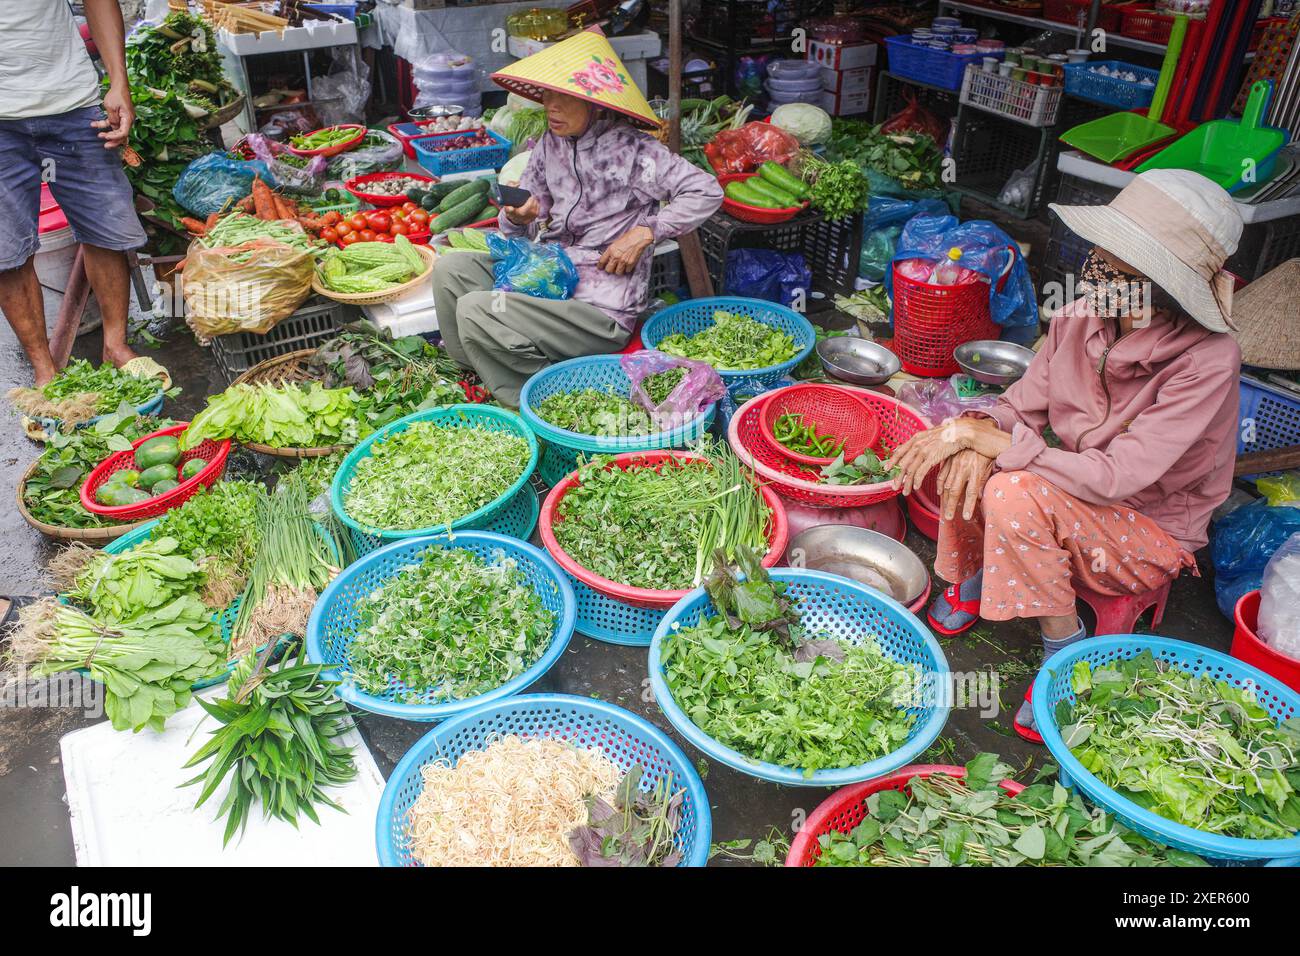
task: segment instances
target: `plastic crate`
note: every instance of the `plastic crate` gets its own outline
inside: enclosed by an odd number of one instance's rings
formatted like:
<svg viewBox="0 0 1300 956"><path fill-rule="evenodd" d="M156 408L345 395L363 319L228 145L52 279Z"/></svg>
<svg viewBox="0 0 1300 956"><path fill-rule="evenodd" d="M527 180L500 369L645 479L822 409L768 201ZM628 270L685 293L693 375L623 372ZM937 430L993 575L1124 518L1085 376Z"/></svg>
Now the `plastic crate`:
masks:
<svg viewBox="0 0 1300 956"><path fill-rule="evenodd" d="M1175 16L1161 13L1152 8L1128 8L1121 11L1121 22L1117 29L1124 36L1157 44L1167 44L1172 32ZM1253 27L1248 44L1248 52L1254 52L1263 38L1264 33L1270 24L1279 21L1285 23L1286 18L1265 18L1257 20Z"/></svg>
<svg viewBox="0 0 1300 956"><path fill-rule="evenodd" d="M1075 26L1082 22L1086 24L1092 0L1043 0L1043 18L1050 21ZM1116 32L1120 31L1122 10L1103 1L1096 26L1106 31Z"/></svg>
<svg viewBox="0 0 1300 956"><path fill-rule="evenodd" d="M824 296L820 301L830 308L833 296L839 294L851 294L858 274L862 239L862 213L857 213L835 220L820 218L808 223L803 234L802 251L813 278L813 292ZM810 300L807 310L815 312L817 305Z"/></svg>
<svg viewBox="0 0 1300 956"><path fill-rule="evenodd" d="M1238 455L1261 451L1267 451L1300 444L1300 394L1255 378L1247 374L1241 374L1239 386L1239 404Z"/></svg>
<svg viewBox="0 0 1300 956"><path fill-rule="evenodd" d="M1120 61L1110 60L1065 65L1065 91L1068 95L1126 110L1135 110L1149 107L1153 99L1156 81L1159 74L1157 70L1137 66ZM1141 79L1149 79L1149 85L1103 75L1094 70L1098 67L1130 71Z"/></svg>
<svg viewBox="0 0 1300 956"><path fill-rule="evenodd" d="M947 122L958 112L958 92L936 89L926 85L917 85L913 82L896 76L887 70L879 73L874 96L873 122L878 124L897 114L914 101Z"/></svg>
<svg viewBox="0 0 1300 956"><path fill-rule="evenodd" d="M1044 86L983 70L974 63L966 67L959 102L978 109L1004 116L1033 127L1051 126L1055 123L1061 103L1063 88L1059 86Z"/></svg>
<svg viewBox="0 0 1300 956"><path fill-rule="evenodd" d="M214 337L211 341L213 355L223 375L228 383L254 366L268 359L299 350L317 347L338 333L342 326L356 317L358 309L317 296L264 334L244 332Z"/></svg>
<svg viewBox="0 0 1300 956"><path fill-rule="evenodd" d="M960 89L967 64L980 64L982 53L959 55L943 50L919 46L913 43L910 36L891 36L884 38L888 48L888 62L890 72L902 78L956 91Z"/></svg>
<svg viewBox="0 0 1300 956"><path fill-rule="evenodd" d="M1059 148L1059 142L1053 130L1045 127L1030 127L984 111L963 105L959 112L952 152L958 175L954 187L961 193L1022 219L1032 218L1042 205L1049 185L1056 177L1055 156ZM1017 203L1005 203L1000 197L1012 174L1036 163L1034 184L1025 199Z"/></svg>
<svg viewBox="0 0 1300 956"><path fill-rule="evenodd" d="M682 285L681 255L678 245L675 240L667 240L654 247L648 291L651 300L665 293L677 294Z"/></svg>
<svg viewBox="0 0 1300 956"><path fill-rule="evenodd" d="M510 158L512 143L490 130L484 130L496 145L443 151L434 151L428 148L439 141L465 135L464 131L430 134L409 140L410 147L414 149L418 164L434 176L443 176L458 172L490 169L497 170Z"/></svg>

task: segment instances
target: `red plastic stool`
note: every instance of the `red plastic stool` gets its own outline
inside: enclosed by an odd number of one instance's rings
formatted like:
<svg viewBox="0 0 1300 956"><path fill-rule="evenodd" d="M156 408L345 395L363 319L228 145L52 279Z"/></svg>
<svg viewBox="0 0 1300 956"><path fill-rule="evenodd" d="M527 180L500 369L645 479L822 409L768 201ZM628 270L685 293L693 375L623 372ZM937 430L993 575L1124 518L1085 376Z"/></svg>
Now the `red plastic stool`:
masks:
<svg viewBox="0 0 1300 956"><path fill-rule="evenodd" d="M1077 597L1092 609L1096 617L1096 625L1091 636L1099 636L1132 633L1138 619L1148 608L1155 607L1152 623L1153 629L1161 623L1172 582L1168 581L1162 586L1151 591L1121 596L1104 595L1090 590L1074 582L1073 587Z"/></svg>
<svg viewBox="0 0 1300 956"><path fill-rule="evenodd" d="M637 322L626 345L616 354L629 354L640 350L644 348L641 336L641 332L645 319L641 317Z"/></svg>

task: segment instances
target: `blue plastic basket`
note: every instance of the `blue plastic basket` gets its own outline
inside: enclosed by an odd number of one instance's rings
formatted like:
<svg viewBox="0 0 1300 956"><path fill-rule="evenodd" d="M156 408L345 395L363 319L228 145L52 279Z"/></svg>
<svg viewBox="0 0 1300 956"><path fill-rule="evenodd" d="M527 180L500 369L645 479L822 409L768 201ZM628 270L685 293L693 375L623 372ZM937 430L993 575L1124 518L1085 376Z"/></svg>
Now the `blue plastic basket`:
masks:
<svg viewBox="0 0 1300 956"><path fill-rule="evenodd" d="M1126 110L1139 109L1149 107L1153 99L1158 71L1118 61L1092 61L1084 63L1065 65L1065 92L1069 95ZM1140 79L1145 78L1151 80L1149 85L1101 75L1094 71L1097 66L1133 72Z"/></svg>
<svg viewBox="0 0 1300 956"><path fill-rule="evenodd" d="M1190 643L1146 635L1125 634L1095 638L1079 642L1058 652L1039 672L1033 684L1033 711L1036 727L1059 766L1061 783L1079 790L1088 800L1113 814L1123 825L1157 842L1215 860L1254 861L1300 857L1300 835L1287 839L1255 840L1227 837L1191 828L1148 811L1104 784L1075 758L1060 735L1055 715L1059 701L1075 702L1070 680L1075 662L1085 659L1094 666L1118 659L1130 659L1147 649L1158 659L1195 675L1208 674L1238 687L1252 684L1260 704L1279 722L1300 713L1300 696L1281 682L1236 658Z"/></svg>
<svg viewBox="0 0 1300 956"><path fill-rule="evenodd" d="M494 141L494 145L438 152L428 149L429 145L440 140L465 135L468 131L458 131L430 134L414 138L409 141L420 166L433 175L442 176L463 171L498 170L510 157L512 145L510 141L491 131L485 129L486 134Z"/></svg>
<svg viewBox="0 0 1300 956"><path fill-rule="evenodd" d="M771 570L772 580L788 582L787 593L796 599L805 628L851 644L861 643L864 638L873 637L892 660L918 665L924 679L908 712L916 717L906 744L894 752L859 766L819 770L806 777L801 770L751 759L702 732L676 702L665 680L660 654L676 628L696 625L702 616L714 613L713 603L703 588L694 590L669 609L655 633L649 652L649 676L657 703L674 728L703 753L752 777L795 786L835 787L870 779L893 771L917 760L942 731L952 706L947 689L949 667L939 643L903 605L855 581L827 573L803 569L779 568Z"/></svg>
<svg viewBox="0 0 1300 956"><path fill-rule="evenodd" d="M1239 404L1240 426L1238 432L1238 454L1272 450L1300 443L1300 395L1242 373L1239 386Z"/></svg>
<svg viewBox="0 0 1300 956"><path fill-rule="evenodd" d="M526 739L544 737L567 741L581 748L597 748L624 771L639 763L644 770L640 787L647 792L670 773L674 787L686 789L676 841L683 855L679 866L702 867L707 863L712 833L709 800L702 781L688 759L663 731L621 707L593 699L559 694L533 694L485 704L439 725L418 741L396 766L381 797L376 818L376 844L380 866L416 866L406 838L407 815L423 789L422 767L440 759L455 763L466 752L484 749L496 738L513 734Z"/></svg>
<svg viewBox="0 0 1300 956"><path fill-rule="evenodd" d="M740 377L766 382L774 382L785 376L811 353L816 343L816 334L813 326L805 317L786 307L764 300L730 296L719 296L687 300L660 311L647 320L640 335L646 348L653 349L667 336L677 333L693 335L712 325L714 312L719 309L745 315L786 332L792 337L799 353L788 361L759 369L731 371L718 369L725 385Z"/></svg>
<svg viewBox="0 0 1300 956"><path fill-rule="evenodd" d="M714 417L716 405L711 404L701 414L673 429L645 435L623 436L596 436L570 431L550 424L537 413L534 407L553 395L590 388L625 397L630 396L631 383L623 369L618 355L600 355L575 358L551 366L530 377L520 392L520 414L534 432L548 444L540 469L542 479L552 486L576 468L579 453L619 454L624 452L684 448L707 431Z"/></svg>
<svg viewBox="0 0 1300 956"><path fill-rule="evenodd" d="M732 418L740 407L753 398L766 392L800 383L787 375L774 381L766 381L750 378L733 379L727 383L727 393L720 402L721 408L719 419L722 436L726 436Z"/></svg>
<svg viewBox="0 0 1300 956"><path fill-rule="evenodd" d="M598 593L580 581L566 574L574 590L577 601L577 617L575 629L578 633L596 640L622 646L649 647L659 625L667 613L665 609L640 608Z"/></svg>
<svg viewBox="0 0 1300 956"><path fill-rule="evenodd" d="M166 391L160 386L155 397L135 408L137 415L157 415L162 409ZM60 430L62 426L62 420L40 416L27 416L37 423L46 433ZM104 413L73 425L74 431L90 427L111 413Z"/></svg>
<svg viewBox="0 0 1300 956"><path fill-rule="evenodd" d="M308 623L306 644L309 660L326 665L329 680L341 680L335 691L343 701L371 712L414 721L435 721L459 714L485 703L519 693L540 678L560 658L572 637L577 603L565 574L547 553L523 541L490 532L472 531L410 539L390 544L354 562L335 579L316 602ZM350 649L357 623L355 603L412 564L429 548L457 548L469 551L491 564L503 557L514 559L545 607L555 613L556 621L549 646L539 659L523 673L494 689L473 697L459 700L438 699L426 692L421 703L411 704L399 699L406 688L394 678L381 696L362 691L349 681Z"/></svg>
<svg viewBox="0 0 1300 956"><path fill-rule="evenodd" d="M888 51L888 67L892 74L930 86L957 91L961 88L965 69L968 64L978 64L984 54L955 54L945 50L925 47L914 44L909 36L890 36L885 38Z"/></svg>
<svg viewBox="0 0 1300 956"><path fill-rule="evenodd" d="M525 541L529 540L536 525L540 512L538 496L531 486L524 485L508 502L504 507L490 518L458 530L463 531L486 531ZM350 533L354 551L358 558L393 542L352 529Z"/></svg>
<svg viewBox="0 0 1300 956"><path fill-rule="evenodd" d="M497 407L474 404L460 404L419 411L391 423L362 441L351 451L337 470L330 489L331 506L334 512L351 531L359 551L369 538L387 542L470 528L483 529L513 502L536 468L539 452L537 441L532 431L518 415ZM403 530L379 529L361 524L348 516L344 507L344 497L360 460L370 455L375 444L404 430L416 421L430 421L442 427L477 426L492 431L507 431L525 439L529 449L529 457L520 475L504 493L493 501L445 526ZM370 541L368 549L373 549L374 543Z"/></svg>

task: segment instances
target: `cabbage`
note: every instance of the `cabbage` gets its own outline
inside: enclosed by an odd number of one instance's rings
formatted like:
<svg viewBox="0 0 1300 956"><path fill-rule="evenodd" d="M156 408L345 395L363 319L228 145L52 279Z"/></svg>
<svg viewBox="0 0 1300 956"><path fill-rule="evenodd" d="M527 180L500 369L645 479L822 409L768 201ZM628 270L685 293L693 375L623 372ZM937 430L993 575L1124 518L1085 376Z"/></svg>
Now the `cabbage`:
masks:
<svg viewBox="0 0 1300 956"><path fill-rule="evenodd" d="M794 135L803 146L822 143L829 139L831 131L831 117L819 107L803 103L791 103L778 106L771 115L770 123Z"/></svg>

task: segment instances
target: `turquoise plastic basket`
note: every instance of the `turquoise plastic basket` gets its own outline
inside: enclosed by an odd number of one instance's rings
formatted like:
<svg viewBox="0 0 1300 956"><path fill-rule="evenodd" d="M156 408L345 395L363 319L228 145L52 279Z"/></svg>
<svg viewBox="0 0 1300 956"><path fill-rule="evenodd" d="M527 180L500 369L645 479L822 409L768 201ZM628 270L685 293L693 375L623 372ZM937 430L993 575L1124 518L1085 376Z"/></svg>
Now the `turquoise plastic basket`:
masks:
<svg viewBox="0 0 1300 956"><path fill-rule="evenodd" d="M540 512L540 506L537 495L531 486L525 484L509 501L505 506L492 517L482 522L459 530L474 530L491 532L526 541L530 538L537 523ZM358 558L390 543L384 539L351 529L353 548Z"/></svg>
<svg viewBox="0 0 1300 956"><path fill-rule="evenodd" d="M371 712L414 721L438 721L495 700L517 694L539 679L561 657L571 638L574 628L576 601L568 580L557 564L545 552L525 542L499 534L467 530L450 535L425 536L391 543L348 566L319 597L308 621L306 644L309 660L326 665L326 679L340 681L335 693L345 702ZM426 691L420 703L407 703L399 698L407 688L393 679L381 696L361 691L349 681L350 649L357 623L356 601L372 592L404 568L413 565L428 548L455 548L468 550L490 564L504 558L513 558L544 606L557 615L550 643L540 658L524 672L493 690L462 700L439 699Z"/></svg>
<svg viewBox="0 0 1300 956"><path fill-rule="evenodd" d="M663 731L621 707L593 699L559 694L533 694L485 704L442 723L419 740L395 767L382 794L376 817L376 844L380 866L418 866L411 854L407 834L407 815L423 789L422 767L441 759L454 764L466 752L485 749L493 739L512 734L528 739L543 737L565 740L581 748L597 748L624 771L638 763L643 767L642 789L648 791L671 773L673 784L685 790L676 841L683 855L679 866L702 867L707 863L712 833L709 799L699 775L683 753Z"/></svg>
<svg viewBox="0 0 1300 956"><path fill-rule="evenodd" d="M335 513L352 532L359 552L368 537L387 542L442 533L459 529L484 528L513 502L516 495L526 484L536 467L539 455L538 443L531 429L518 415L497 407L473 404L460 404L419 411L391 423L358 444L347 456L336 472L330 491L331 505ZM376 443L404 430L416 421L431 421L442 427L472 426L493 431L509 431L526 440L529 450L529 457L520 475L505 492L492 502L444 526L397 530L374 528L357 522L345 512L344 497L360 460L370 455Z"/></svg>
<svg viewBox="0 0 1300 956"><path fill-rule="evenodd" d="M135 408L137 415L157 415L163 407L165 395L165 391L160 384L155 397ZM62 424L61 420L52 418L37 416L28 416L47 432L60 430ZM88 419L73 426L74 430L78 430L90 427L107 415L101 414Z"/></svg>
<svg viewBox="0 0 1300 956"><path fill-rule="evenodd" d="M819 770L807 776L799 769L751 759L704 733L677 704L665 680L661 656L675 629L695 625L702 616L714 613L713 603L703 588L693 590L667 611L654 636L649 653L649 675L656 702L675 729L704 754L753 777L794 786L835 787L887 774L918 759L942 731L951 709L948 662L940 646L927 629L903 605L855 581L822 572L779 567L771 571L772 580L788 582L787 593L796 599L805 629L853 644L872 636L891 659L917 665L925 677L908 711L916 718L906 743L898 750L864 764L844 768Z"/></svg>
<svg viewBox="0 0 1300 956"><path fill-rule="evenodd" d="M719 309L742 314L780 329L792 337L799 352L795 357L783 363L758 369L728 371L718 370L726 385L733 379L746 378L766 383L774 382L790 372L811 353L816 343L816 334L813 326L806 318L790 309L770 301L732 296L721 296L687 300L662 310L651 317L642 328L642 340L646 348L653 349L666 337L679 332L691 336L713 324L713 313Z"/></svg>
<svg viewBox="0 0 1300 956"><path fill-rule="evenodd" d="M706 432L714 419L716 404L711 404L698 416L674 429L645 435L608 437L583 434L556 427L539 416L534 407L553 395L591 388L627 398L632 385L623 369L618 355L601 355L576 358L555 364L533 375L524 385L520 397L520 414L537 435L547 443L538 472L544 481L553 486L577 467L578 454L619 454L624 452L684 448Z"/></svg>
<svg viewBox="0 0 1300 956"><path fill-rule="evenodd" d="M1084 659L1094 666L1118 659L1130 659L1147 649L1158 659L1194 675L1206 674L1239 687L1252 685L1260 704L1279 722L1300 714L1300 694L1269 675L1240 660L1198 645L1149 635L1124 634L1083 640L1058 652L1040 669L1032 687L1034 723L1060 768L1060 782L1081 792L1088 800L1114 814L1123 825L1160 843L1214 860L1241 862L1300 858L1300 834L1289 839L1255 840L1228 837L1191 828L1146 810L1100 781L1073 756L1060 734L1056 716L1058 702L1075 702L1071 685L1072 670L1076 662Z"/></svg>

